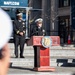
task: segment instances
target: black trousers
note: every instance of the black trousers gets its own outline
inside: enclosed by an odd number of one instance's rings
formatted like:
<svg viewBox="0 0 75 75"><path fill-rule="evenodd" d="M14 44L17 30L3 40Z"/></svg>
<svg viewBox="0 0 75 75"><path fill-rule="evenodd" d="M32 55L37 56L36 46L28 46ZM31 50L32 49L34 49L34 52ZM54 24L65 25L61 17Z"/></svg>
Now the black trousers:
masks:
<svg viewBox="0 0 75 75"><path fill-rule="evenodd" d="M15 50L15 56L18 56L18 47L20 44L20 56L23 56L24 46L25 41L25 37L23 36L15 36L14 40Z"/></svg>
<svg viewBox="0 0 75 75"><path fill-rule="evenodd" d="M40 67L39 63L40 65L40 56L39 58L40 54L39 56L40 52L40 49L39 51L37 46L33 46L34 50L34 67ZM38 60L38 61L37 62L37 60Z"/></svg>
<svg viewBox="0 0 75 75"><path fill-rule="evenodd" d="M33 46L34 50L34 67L37 67L37 47L35 46Z"/></svg>

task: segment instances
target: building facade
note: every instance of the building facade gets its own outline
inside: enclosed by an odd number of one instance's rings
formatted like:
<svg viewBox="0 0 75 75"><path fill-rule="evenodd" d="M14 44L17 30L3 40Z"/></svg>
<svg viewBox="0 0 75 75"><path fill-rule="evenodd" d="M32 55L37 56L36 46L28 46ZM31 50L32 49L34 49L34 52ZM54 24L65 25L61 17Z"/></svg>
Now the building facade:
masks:
<svg viewBox="0 0 75 75"><path fill-rule="evenodd" d="M35 19L33 21L37 18L42 17L44 21L43 22L43 26L46 30L48 35L53 36L60 36L61 40L61 43L63 43L67 44L68 43L68 39L71 39L71 43L73 43L75 39L74 36L75 38L75 33L73 27L72 29L71 16L71 0L29 0L29 7L30 5L33 9L39 9L37 11L35 10L32 12L31 12L30 16L30 20L33 19ZM40 9L42 10L39 10Z"/></svg>

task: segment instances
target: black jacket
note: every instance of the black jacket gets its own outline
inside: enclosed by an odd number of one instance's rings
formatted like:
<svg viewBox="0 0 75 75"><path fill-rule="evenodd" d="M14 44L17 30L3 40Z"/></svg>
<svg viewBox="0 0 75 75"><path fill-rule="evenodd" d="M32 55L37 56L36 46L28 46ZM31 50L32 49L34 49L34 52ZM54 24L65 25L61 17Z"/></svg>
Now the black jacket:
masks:
<svg viewBox="0 0 75 75"><path fill-rule="evenodd" d="M31 36L45 36L46 34L46 32L44 28L43 27L39 28L37 27L39 26L34 26L36 27L32 28L31 32Z"/></svg>
<svg viewBox="0 0 75 75"><path fill-rule="evenodd" d="M15 20L13 24L13 28L14 32L15 35L19 35L18 32L24 32L24 37L25 35L26 26L24 21Z"/></svg>

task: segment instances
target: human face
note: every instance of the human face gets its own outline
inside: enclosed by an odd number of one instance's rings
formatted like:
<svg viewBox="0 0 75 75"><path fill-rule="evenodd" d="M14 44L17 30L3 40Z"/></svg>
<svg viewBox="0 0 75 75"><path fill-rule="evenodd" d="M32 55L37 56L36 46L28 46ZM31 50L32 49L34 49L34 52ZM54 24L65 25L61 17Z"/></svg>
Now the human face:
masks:
<svg viewBox="0 0 75 75"><path fill-rule="evenodd" d="M37 26L40 27L42 27L42 22L37 22Z"/></svg>
<svg viewBox="0 0 75 75"><path fill-rule="evenodd" d="M21 20L22 20L22 16L18 16L18 19Z"/></svg>

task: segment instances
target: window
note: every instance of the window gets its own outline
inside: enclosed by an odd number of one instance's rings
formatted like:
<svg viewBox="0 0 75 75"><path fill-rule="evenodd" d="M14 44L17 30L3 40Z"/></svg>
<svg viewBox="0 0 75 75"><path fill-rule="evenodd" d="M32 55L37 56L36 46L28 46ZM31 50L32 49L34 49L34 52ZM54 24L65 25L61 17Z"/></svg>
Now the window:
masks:
<svg viewBox="0 0 75 75"><path fill-rule="evenodd" d="M64 6L69 6L69 0L64 0Z"/></svg>
<svg viewBox="0 0 75 75"><path fill-rule="evenodd" d="M63 7L70 6L70 0L59 0L59 7Z"/></svg>

